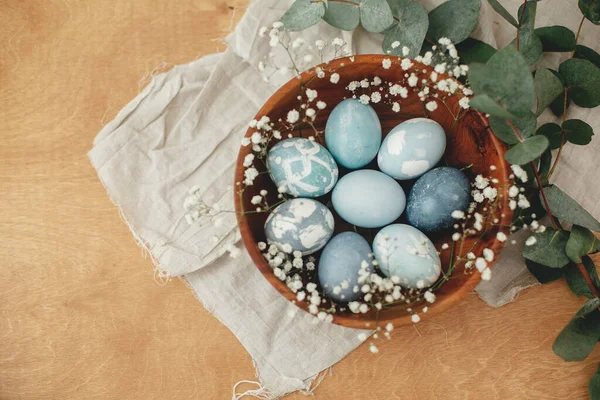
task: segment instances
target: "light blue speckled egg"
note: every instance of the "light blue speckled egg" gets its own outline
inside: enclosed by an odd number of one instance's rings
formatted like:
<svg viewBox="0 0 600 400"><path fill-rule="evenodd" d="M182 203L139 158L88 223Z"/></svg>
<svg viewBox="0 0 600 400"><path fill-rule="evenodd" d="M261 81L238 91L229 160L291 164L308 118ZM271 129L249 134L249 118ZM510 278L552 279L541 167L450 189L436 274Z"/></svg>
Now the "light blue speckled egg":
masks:
<svg viewBox="0 0 600 400"><path fill-rule="evenodd" d="M357 169L366 165L374 159L379 149L382 138L381 124L375 110L369 105L364 105L356 99L346 99L339 103L332 111L326 123L325 138L327 147L339 165L349 169Z"/></svg>
<svg viewBox="0 0 600 400"><path fill-rule="evenodd" d="M318 276L321 286L330 299L339 303L345 303L356 300L361 296L360 290L355 291L355 286L362 286L358 283L359 271L372 272L373 268L371 264L372 259L371 248L366 240L360 235L354 232L344 232L335 236L328 242L320 256L318 268Z"/></svg>
<svg viewBox="0 0 600 400"><path fill-rule="evenodd" d="M388 277L397 276L400 280L400 285L407 288L427 288L437 281L441 273L441 264L439 256L432 242L419 230L409 225L401 224L394 224L385 227L376 234L373 244L373 250L382 272Z"/></svg>
<svg viewBox="0 0 600 400"><path fill-rule="evenodd" d="M335 210L344 220L358 227L371 228L377 228L391 223L401 216L406 204L406 198L403 190L397 182L387 175L375 170L359 170L349 173L341 178L332 193L332 203Z"/></svg>
<svg viewBox="0 0 600 400"><path fill-rule="evenodd" d="M410 224L419 229L426 232L436 232L450 227L457 221L451 215L454 210L466 211L470 200L470 183L468 179L460 170L449 167L439 167L427 172L416 181L409 194L406 210L407 218Z"/></svg>
<svg viewBox="0 0 600 400"><path fill-rule="evenodd" d="M336 162L327 149L314 141L302 138L289 138L278 143L270 149L267 158L267 164L270 175L275 184L286 193L299 197L319 197L331 191L337 182L339 172Z"/></svg>
<svg viewBox="0 0 600 400"><path fill-rule="evenodd" d="M304 255L309 255L323 248L332 235L334 228L334 221L333 216L326 206L315 200L303 198L289 200L275 208L268 217L265 224L265 234L269 243L276 244L281 250L285 251L288 244L292 251L300 251Z"/></svg>
<svg viewBox="0 0 600 400"><path fill-rule="evenodd" d="M414 118L397 125L384 139L378 154L377 162L381 171L399 180L406 180L416 178L435 166L444 154L446 143L446 138L443 128L436 121L425 118Z"/></svg>

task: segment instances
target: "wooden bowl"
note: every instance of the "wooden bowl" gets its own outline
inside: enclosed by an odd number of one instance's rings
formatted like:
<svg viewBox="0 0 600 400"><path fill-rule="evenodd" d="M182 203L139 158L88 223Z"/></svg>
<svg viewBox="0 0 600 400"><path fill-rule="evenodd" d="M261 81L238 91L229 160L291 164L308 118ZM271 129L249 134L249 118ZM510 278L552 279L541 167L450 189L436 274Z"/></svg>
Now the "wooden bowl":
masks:
<svg viewBox="0 0 600 400"><path fill-rule="evenodd" d="M510 168L504 158L505 147L489 130L488 121L481 113L471 109L456 122L453 116L461 110L457 96L450 96L445 99L446 106L438 100L438 109L427 114L443 127L447 134L447 146L445 158L448 165L460 168L472 165L464 171L472 179L478 174L498 179L497 217L500 225L509 225L513 215L508 206L508 194ZM330 112L343 99L352 95L346 88L351 81L378 76L385 82L393 82L404 79L406 72L402 70L396 57L380 55L362 55L351 58L342 58L314 68L291 80L272 95L257 114L256 120L267 114L272 121L285 120L288 111L298 107L302 85L318 91L318 100L326 101L327 107L318 113L314 123L316 129L323 130ZM296 301L296 295L282 281L277 278L258 248L257 243L265 240L264 225L267 213L241 214L245 210L254 210L250 200L261 189L268 189L270 205L276 202L277 189L267 174L261 174L250 188L242 192L234 190L235 204L239 226L244 244L252 259L264 276L282 295L303 309L308 310L308 303ZM463 261L454 271L451 278L436 291L436 302L430 305L427 314L419 312L419 316L428 318L447 309L471 292L480 281L480 274L466 272ZM397 326L411 323L411 315L403 309L388 308L378 312L372 310L365 314L339 313L334 316L333 323L354 328L373 328L377 325L392 322ZM392 112L390 104L379 103L372 104L380 119L384 137L393 127L408 119L424 116L425 109L416 92L410 91L407 99L401 99L401 112ZM500 228L495 226L490 228L485 236L471 248L476 239L466 239L462 254L456 245L452 258L457 261L469 251L480 255L484 248L490 248L498 255L504 244L495 238ZM244 180L243 158L251 152L251 146L242 146L238 155L235 177L236 183ZM419 71L420 76L429 76L432 71L431 67L413 61L414 66L411 71ZM450 233L431 237L439 251L443 243L451 243ZM336 224L336 233L353 229L333 211ZM307 125L294 132L294 136L303 137L315 136L315 130ZM446 250L440 254L443 269L447 268L452 251ZM340 79L337 84L330 83L329 76L332 71L339 73ZM382 61L387 58L394 60L393 65L387 69L383 68ZM330 72L323 78L317 77L317 67ZM329 203L329 195L319 199L324 205ZM324 146L324 138L321 134L315 139ZM245 136L249 138L256 129L249 128ZM377 169L376 162L366 168ZM440 74L440 79L450 77ZM260 173L259 163L254 163Z"/></svg>

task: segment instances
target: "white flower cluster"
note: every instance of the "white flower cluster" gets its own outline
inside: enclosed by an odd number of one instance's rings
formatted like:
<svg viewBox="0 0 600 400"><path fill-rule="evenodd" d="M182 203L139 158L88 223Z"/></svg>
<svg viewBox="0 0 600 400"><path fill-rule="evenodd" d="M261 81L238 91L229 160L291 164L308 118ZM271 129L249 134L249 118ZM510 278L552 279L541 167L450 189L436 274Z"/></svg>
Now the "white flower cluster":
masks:
<svg viewBox="0 0 600 400"><path fill-rule="evenodd" d="M183 206L186 211L185 218L186 222L191 225L198 221L201 217L205 216L209 216L214 215L210 212L218 213L220 210L218 205L208 206L201 197L201 190L196 186L194 186L188 190L188 196L185 197Z"/></svg>

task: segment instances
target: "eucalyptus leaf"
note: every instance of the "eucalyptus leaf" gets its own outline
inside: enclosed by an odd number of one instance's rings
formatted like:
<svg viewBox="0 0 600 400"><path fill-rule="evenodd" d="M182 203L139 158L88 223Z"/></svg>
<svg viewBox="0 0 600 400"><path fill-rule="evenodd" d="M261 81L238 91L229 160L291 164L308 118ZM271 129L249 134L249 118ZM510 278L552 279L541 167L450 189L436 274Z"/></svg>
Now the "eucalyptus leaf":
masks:
<svg viewBox="0 0 600 400"><path fill-rule="evenodd" d="M551 167L552 161L552 153L550 147L541 155L538 170L542 181L542 185L548 185L548 175ZM537 196L536 199L540 199Z"/></svg>
<svg viewBox="0 0 600 400"><path fill-rule="evenodd" d="M505 159L512 164L522 165L530 162L541 156L541 154L549 147L549 140L544 136L535 136L524 139L526 140L517 144L508 150L505 154Z"/></svg>
<svg viewBox="0 0 600 400"><path fill-rule="evenodd" d="M575 49L574 58L590 60L595 66L600 68L600 56L597 52L590 48L582 45L576 45Z"/></svg>
<svg viewBox="0 0 600 400"><path fill-rule="evenodd" d="M584 256L593 251L596 239L594 234L589 230L580 226L574 225L571 231L566 247L566 254L574 263L582 263L581 257Z"/></svg>
<svg viewBox="0 0 600 400"><path fill-rule="evenodd" d="M339 2L328 2L323 19L329 24L337 28L348 31L352 31L359 25L360 19L360 12L358 7L349 3Z"/></svg>
<svg viewBox="0 0 600 400"><path fill-rule="evenodd" d="M594 348L600 336L600 313L597 309L582 317L574 317L567 325L558 336L553 345L554 352L566 361L581 361L585 359Z"/></svg>
<svg viewBox="0 0 600 400"><path fill-rule="evenodd" d="M472 98L469 103L471 107L485 113L490 114L490 116L494 116L506 118L511 118L514 116L509 112L485 93L481 95L477 95Z"/></svg>
<svg viewBox="0 0 600 400"><path fill-rule="evenodd" d="M534 33L530 38L528 42L521 41L519 49L519 52L530 66L535 64L539 60L543 53L543 48L542 43L538 36ZM516 49L516 40L514 40L509 44Z"/></svg>
<svg viewBox="0 0 600 400"><path fill-rule="evenodd" d="M563 277L565 272L565 268L551 268L538 263L536 263L530 260L526 259L526 265L528 269L540 283L545 284L559 279Z"/></svg>
<svg viewBox="0 0 600 400"><path fill-rule="evenodd" d="M480 0L448 0L432 10L429 14L429 28L426 37L435 42L437 42L441 37L446 37L450 39L452 43L457 44L468 38L475 26L478 20L480 12L481 4Z"/></svg>
<svg viewBox="0 0 600 400"><path fill-rule="evenodd" d="M391 8L386 0L361 0L360 11L360 20L364 29L369 32L381 32L391 26L394 21Z"/></svg>
<svg viewBox="0 0 600 400"><path fill-rule="evenodd" d="M581 11L587 19L596 25L600 25L600 0L579 0L578 4Z"/></svg>
<svg viewBox="0 0 600 400"><path fill-rule="evenodd" d="M575 104L581 107L588 108L592 108L600 105L600 68L596 67L593 63L587 60L572 58L561 63L559 70L560 75L564 78L564 82L569 91L569 95Z"/></svg>
<svg viewBox="0 0 600 400"><path fill-rule="evenodd" d="M520 46L526 45L530 45L532 43L534 35L535 22L537 6L537 0L529 0L524 3L520 6L518 10L519 21L518 31L520 42ZM521 51L523 49L518 49Z"/></svg>
<svg viewBox="0 0 600 400"><path fill-rule="evenodd" d="M506 46L494 54L485 65L476 63L470 66L468 77L473 90L476 95L486 94L508 112L517 116L524 116L529 114L534 100L534 90L533 79L528 66L522 55L517 52L514 47ZM500 113L490 114L502 116Z"/></svg>
<svg viewBox="0 0 600 400"><path fill-rule="evenodd" d="M539 115L564 91L562 82L559 79L553 72L545 68L541 68L536 71L534 80L534 84L537 100L537 108L536 115Z"/></svg>
<svg viewBox="0 0 600 400"><path fill-rule="evenodd" d="M578 225L589 229L598 232L600 231L600 223L592 216L580 205L555 185L552 185L544 188L544 191L550 208L554 216L575 225Z"/></svg>
<svg viewBox="0 0 600 400"><path fill-rule="evenodd" d="M583 121L578 119L573 119L565 121L562 125L562 129L565 133L565 138L570 142L577 145L586 145L590 143L594 134L593 129L590 125Z"/></svg>
<svg viewBox="0 0 600 400"><path fill-rule="evenodd" d="M488 0L488 2L494 10L513 26L518 28L518 23L517 21L503 5L497 0Z"/></svg>
<svg viewBox="0 0 600 400"><path fill-rule="evenodd" d="M600 298L592 298L587 301L581 309L577 312L576 317L581 317L589 314L600 307Z"/></svg>
<svg viewBox="0 0 600 400"><path fill-rule="evenodd" d="M489 120L491 129L497 137L505 143L510 145L519 143L520 141L510 126L505 118L493 116L490 116ZM530 112L529 114L523 117L510 118L511 121L523 138L531 137L535 132L537 121L535 115Z"/></svg>
<svg viewBox="0 0 600 400"><path fill-rule="evenodd" d="M461 59L460 60L462 64L482 63L486 63L493 55L496 51L496 49L487 43L472 38L468 38L455 46Z"/></svg>
<svg viewBox="0 0 600 400"><path fill-rule="evenodd" d="M410 50L408 57L414 58L419 54L429 26L429 20L426 11L422 5L412 0L401 0L393 1L389 0L390 7L397 22L395 22L384 32L383 49L386 54L402 55L402 48L407 46ZM401 44L395 48L391 46L397 41Z"/></svg>
<svg viewBox="0 0 600 400"><path fill-rule="evenodd" d="M583 277L577 265L572 262L565 268L565 278L570 290L577 296L585 296L589 298L594 298L594 297L586 281ZM596 268L590 257L584 256L581 261L586 269L592 280L592 283L598 288L600 284Z"/></svg>
<svg viewBox="0 0 600 400"><path fill-rule="evenodd" d="M568 264L570 260L566 254L565 248L568 238L568 233L564 231L556 231L555 229L548 227L544 232L536 233L534 236L537 242L530 246L524 246L523 250L523 254L525 258L532 261L551 268L561 268Z"/></svg>
<svg viewBox="0 0 600 400"><path fill-rule="evenodd" d="M314 2L310 0L296 0L281 18L281 21L286 29L293 31L299 31L316 24L325 14L325 4L321 2Z"/></svg>
<svg viewBox="0 0 600 400"><path fill-rule="evenodd" d="M596 400L600 399L600 365L599 363L598 368L598 369L594 376L591 379L588 388L590 399L595 400Z"/></svg>
<svg viewBox="0 0 600 400"><path fill-rule="evenodd" d="M553 123L546 123L538 128L536 134L545 136L549 141L550 149L557 149L560 147L562 140L562 131L561 127L557 124Z"/></svg>
<svg viewBox="0 0 600 400"><path fill-rule="evenodd" d="M573 31L563 26L546 26L548 27L537 28L534 32L541 40L543 47L543 51L548 52L563 52L574 51L576 44L575 35Z"/></svg>

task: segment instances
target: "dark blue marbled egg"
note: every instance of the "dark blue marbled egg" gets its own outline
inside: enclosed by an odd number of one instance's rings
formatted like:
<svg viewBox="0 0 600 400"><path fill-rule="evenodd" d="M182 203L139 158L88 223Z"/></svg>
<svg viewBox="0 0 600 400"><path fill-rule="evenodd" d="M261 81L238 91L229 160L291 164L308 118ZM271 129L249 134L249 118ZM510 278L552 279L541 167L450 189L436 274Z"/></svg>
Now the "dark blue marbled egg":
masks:
<svg viewBox="0 0 600 400"><path fill-rule="evenodd" d="M371 248L367 241L360 235L354 232L344 232L337 235L330 240L324 248L319 260L318 273L319 281L325 293L334 301L341 303L346 303L358 299L362 294L359 289L355 291L355 286L363 286L359 281L360 270L373 272L372 261Z"/></svg>
<svg viewBox="0 0 600 400"><path fill-rule="evenodd" d="M429 232L436 232L451 227L456 221L451 215L454 210L466 211L470 200L470 184L468 179L460 170L449 167L439 167L424 174L418 179L409 193L406 211L406 215L410 224L422 231Z"/></svg>

